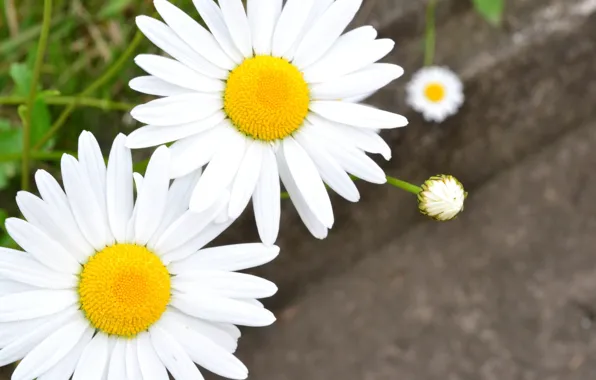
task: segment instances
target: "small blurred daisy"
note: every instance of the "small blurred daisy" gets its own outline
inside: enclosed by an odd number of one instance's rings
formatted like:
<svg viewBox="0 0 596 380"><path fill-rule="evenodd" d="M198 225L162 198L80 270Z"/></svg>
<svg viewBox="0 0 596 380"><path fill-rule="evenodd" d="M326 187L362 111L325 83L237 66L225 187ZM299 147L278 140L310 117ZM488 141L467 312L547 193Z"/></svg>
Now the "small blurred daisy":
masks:
<svg viewBox="0 0 596 380"><path fill-rule="evenodd" d="M19 207L27 221L14 218L6 220L7 232L26 252L0 247L0 367L21 359L12 376L13 380L58 379L88 380L93 379L168 379L168 371L176 379L202 379L195 363L219 375L234 379L246 379L247 368L233 355L240 333L235 325L262 326L271 324L276 318L255 299L273 295L277 289L272 282L235 271L260 265L276 257L279 248L253 244L201 249L229 225L212 223L228 202L225 194L203 213L198 214L187 212L189 194L200 173L176 179L171 186L168 174L170 155L166 147L159 147L152 156L144 179L137 175L138 195L134 202L131 151L125 147L125 135L120 135L115 139L106 168L99 146L92 134L83 131L79 140L79 159L64 154L62 161L62 174L65 192L51 175L41 170L35 174L41 198L27 192L20 192L17 197Z"/></svg>
<svg viewBox="0 0 596 380"><path fill-rule="evenodd" d="M444 121L447 117L455 114L463 103L464 99L463 88L463 84L457 75L446 67L425 67L416 72L406 88L408 104L417 111L423 114L423 117L428 121L440 122Z"/></svg>
<svg viewBox="0 0 596 380"><path fill-rule="evenodd" d="M454 219L464 208L464 202L467 195L462 184L454 177L450 175L438 175L430 178L421 186L422 190L418 194L418 198L419 208L422 213L438 221L448 221Z"/></svg>
<svg viewBox="0 0 596 380"><path fill-rule="evenodd" d="M386 183L384 172L365 152L381 154L390 160L391 150L375 130L406 126L407 120L402 116L356 103L402 75L402 68L394 64L376 63L393 49L393 40L376 39L377 31L368 25L342 34L361 6L362 0L287 0L284 7L281 0L248 0L246 11L241 0L220 0L218 5L212 0L192 0L210 32L167 0L155 0L154 5L166 24L143 15L137 18L138 27L154 43L174 59L153 55L139 55L135 62L150 75L133 79L129 85L138 92L164 97L134 108L133 118L147 125L132 133L126 141L129 148L143 148L176 141L172 146L172 178L180 177L208 165L191 198L190 208L199 212L209 208L224 188L232 188L228 213L231 218L237 218L252 199L259 233L264 243L273 244L278 236L280 213L280 177L305 225L316 238L325 238L335 219L324 183L351 202L359 201L359 193L348 173L373 183Z"/></svg>

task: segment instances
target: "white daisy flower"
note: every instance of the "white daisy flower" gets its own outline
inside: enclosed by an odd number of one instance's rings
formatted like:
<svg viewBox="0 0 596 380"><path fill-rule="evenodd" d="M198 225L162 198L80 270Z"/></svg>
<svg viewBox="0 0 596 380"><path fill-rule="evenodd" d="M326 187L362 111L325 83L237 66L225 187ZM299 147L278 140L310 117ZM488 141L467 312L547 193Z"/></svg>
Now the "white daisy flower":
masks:
<svg viewBox="0 0 596 380"><path fill-rule="evenodd" d="M421 113L427 121L442 122L449 116L454 115L464 102L463 85L458 76L448 68L432 66L434 67L425 67L416 72L408 84L406 89L407 95L407 102L412 108Z"/></svg>
<svg viewBox="0 0 596 380"><path fill-rule="evenodd" d="M438 221L448 221L453 219L464 210L464 202L467 195L462 184L454 177L450 175L438 175L430 178L421 186L422 190L418 194L419 211L424 214Z"/></svg>
<svg viewBox="0 0 596 380"><path fill-rule="evenodd" d="M132 79L130 87L140 92L163 97L133 109L132 117L147 125L132 133L126 141L129 148L144 148L173 141L171 177L176 178L208 165L191 198L190 208L199 212L208 209L224 188L232 189L228 215L234 219L240 215L252 198L259 233L264 243L273 244L278 236L280 213L280 177L306 226L315 237L324 239L335 220L324 182L348 201L359 201L359 193L348 173L373 183L386 183L384 172L364 152L381 154L388 160L391 155L390 148L374 130L406 126L407 120L402 116L356 103L360 99L386 85L403 74L402 68L393 64L375 63L393 50L394 42L387 39L376 39L377 33L371 26L360 27L342 35L360 7L363 0L287 0L284 7L281 0L248 0L246 11L241 0L220 0L218 5L212 0L192 0L209 31L184 12L165 0L155 0L154 4L165 23L145 16L137 17L138 27L152 42L171 56L138 55L135 62L150 75Z"/></svg>
<svg viewBox="0 0 596 380"><path fill-rule="evenodd" d="M176 379L202 379L195 363L219 375L234 379L246 379L248 369L233 355L240 333L235 325L264 326L273 323L276 318L255 299L272 296L278 288L271 282L236 271L264 264L277 256L279 249L258 243L202 249L229 225L212 223L227 203L227 196L220 197L213 206L198 214L187 211L189 196L193 186L200 176L198 172L175 180L171 186L169 178L170 154L166 147L159 147L152 156L144 179L137 175L138 196L133 200L133 178L131 152L125 145L125 135L119 135L114 142L106 168L99 146L92 134L83 131L79 141L79 159L64 154L61 165L64 191L51 175L41 169L35 176L41 198L27 192L17 194L18 205L27 221L15 218L6 220L7 232L26 252L0 247L0 367L21 360L12 376L12 380L82 379L145 379L168 380L168 372Z"/></svg>

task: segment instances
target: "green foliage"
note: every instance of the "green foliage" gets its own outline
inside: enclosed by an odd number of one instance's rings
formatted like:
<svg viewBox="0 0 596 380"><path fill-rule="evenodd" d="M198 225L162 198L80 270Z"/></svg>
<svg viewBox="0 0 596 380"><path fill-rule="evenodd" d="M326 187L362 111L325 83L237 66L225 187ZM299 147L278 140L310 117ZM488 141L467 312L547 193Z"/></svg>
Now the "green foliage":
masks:
<svg viewBox="0 0 596 380"><path fill-rule="evenodd" d="M490 23L498 27L501 23L505 7L505 0L473 0L474 6L478 13L483 17Z"/></svg>

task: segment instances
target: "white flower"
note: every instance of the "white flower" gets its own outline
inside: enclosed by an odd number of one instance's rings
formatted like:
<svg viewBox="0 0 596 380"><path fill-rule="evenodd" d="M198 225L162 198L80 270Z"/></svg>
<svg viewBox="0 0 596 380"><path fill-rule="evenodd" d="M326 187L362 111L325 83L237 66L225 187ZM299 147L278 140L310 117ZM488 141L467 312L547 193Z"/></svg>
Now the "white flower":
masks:
<svg viewBox="0 0 596 380"><path fill-rule="evenodd" d="M234 379L246 379L248 370L234 355L240 333L235 325L262 326L271 324L276 318L255 299L273 295L277 289L272 282L235 271L264 264L277 256L278 248L255 243L202 249L230 224L211 224L228 202L224 193L210 209L198 214L187 212L190 190L200 176L199 172L177 179L171 186L168 174L170 154L166 147L159 147L152 156L144 179L137 175L138 196L133 200L133 178L131 152L125 145L125 135L115 138L107 168L93 134L84 131L79 138L79 159L64 154L62 161L63 190L55 179L42 169L35 176L41 198L27 192L17 194L18 207L28 221L13 218L6 221L7 232L26 252L0 247L0 366L21 360L12 376L13 380L46 379L127 379L168 379L167 371L177 380L202 378L195 363L219 375Z"/></svg>
<svg viewBox="0 0 596 380"><path fill-rule="evenodd" d="M425 67L416 72L407 86L407 101L410 106L417 111L423 114L424 118L428 121L442 122L449 116L454 115L463 103L464 99L463 88L463 84L457 75L447 68L433 66L435 67Z"/></svg>
<svg viewBox="0 0 596 380"><path fill-rule="evenodd" d="M421 186L422 190L418 195L419 210L433 219L440 221L447 221L456 217L464 208L464 202L467 195L462 184L454 177L450 175L438 175L430 178Z"/></svg>
<svg viewBox="0 0 596 380"><path fill-rule="evenodd" d="M174 59L151 55L140 55L134 61L150 75L132 79L130 87L140 92L163 97L135 108L131 113L134 118L147 125L132 133L126 141L129 148L149 147L173 141L171 178L180 177L208 165L191 198L190 208L198 212L207 209L224 189L232 189L228 213L231 218L239 217L252 198L259 234L266 244L274 243L278 235L280 215L280 177L306 226L316 238L325 238L335 219L324 183L351 202L359 201L358 190L347 173L374 183L386 183L384 172L364 152L379 153L389 160L392 150L374 130L406 126L407 121L403 116L355 103L403 74L402 67L376 62L393 50L394 42L387 39L376 40L377 32L370 26L361 27L341 35L361 6L362 0L288 0L282 8L282 0L248 0L246 12L241 0L220 0L218 5L212 0L192 0L210 32L167 0L155 0L154 4L166 24L143 15L137 18L138 27L154 43Z"/></svg>

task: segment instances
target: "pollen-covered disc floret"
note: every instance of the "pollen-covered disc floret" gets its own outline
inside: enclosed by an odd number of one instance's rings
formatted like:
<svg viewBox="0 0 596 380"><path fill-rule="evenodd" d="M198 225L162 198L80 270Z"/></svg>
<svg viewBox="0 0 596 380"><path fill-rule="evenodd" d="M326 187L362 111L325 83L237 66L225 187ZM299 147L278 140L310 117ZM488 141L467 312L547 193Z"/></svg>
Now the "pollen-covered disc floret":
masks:
<svg viewBox="0 0 596 380"><path fill-rule="evenodd" d="M158 256L151 252L147 248L133 244L117 244L106 248L92 256L83 268L78 290L80 298L81 308L87 318L95 328L107 334L125 337L132 337L145 330L159 320L169 303L171 290L170 275Z"/></svg>
<svg viewBox="0 0 596 380"><path fill-rule="evenodd" d="M129 148L144 148L171 142L172 162L170 174L175 179L207 166L191 197L190 208L200 213L213 204L218 194L227 189L231 192L227 215L236 219L252 200L259 234L263 242L273 245L279 232L281 180L305 225L316 238L324 239L334 223L334 215L325 184L350 202L358 202L360 195L349 174L369 182L381 184L387 181L384 172L366 153L381 154L387 161L391 156L391 149L379 135L377 130L404 127L408 122L403 116L365 105L359 102L401 76L404 69L394 64L377 62L393 50L394 42L388 39L377 39L377 31L369 25L346 31L364 0L192 0L201 18L201 24L167 0L153 0L162 21L145 16L137 17L136 24L144 35L169 56L141 54L134 60L148 75L135 78L130 82L131 89L160 98L138 106L131 111L132 117L145 125L132 133L126 141Z"/></svg>
<svg viewBox="0 0 596 380"><path fill-rule="evenodd" d="M64 188L47 172L40 170L35 175L39 196L23 191L17 194L17 203L25 219L9 218L6 222L6 231L25 252L0 247L0 367L20 360L12 376L12 380L51 379L167 379L171 376L178 380L202 378L198 365L220 376L239 380L246 379L249 370L234 356L240 332L235 325L264 326L274 323L275 317L257 300L272 296L277 290L275 284L264 279L239 272L269 262L277 256L279 248L258 243L204 248L233 222L225 212L230 197L227 191L221 192L211 207L199 213L189 211L188 204L192 189L201 176L201 171L169 181L170 151L164 146L157 148L150 160L144 176L134 175L135 192L133 188L133 169L131 151L125 147L125 135L115 138L106 167L99 145L91 133L83 132L79 139L78 159L65 154L60 165Z"/></svg>
<svg viewBox="0 0 596 380"><path fill-rule="evenodd" d="M454 177L450 175L439 175L431 177L421 185L422 190L418 195L418 201L420 212L438 221L447 221L456 217L464 208L464 202L467 195L462 184Z"/></svg>
<svg viewBox="0 0 596 380"><path fill-rule="evenodd" d="M456 113L463 103L464 99L463 88L463 84L457 75L446 67L430 66L432 67L424 67L414 74L406 89L407 93L407 102L412 108L421 113L427 121L442 122L448 117Z"/></svg>

